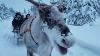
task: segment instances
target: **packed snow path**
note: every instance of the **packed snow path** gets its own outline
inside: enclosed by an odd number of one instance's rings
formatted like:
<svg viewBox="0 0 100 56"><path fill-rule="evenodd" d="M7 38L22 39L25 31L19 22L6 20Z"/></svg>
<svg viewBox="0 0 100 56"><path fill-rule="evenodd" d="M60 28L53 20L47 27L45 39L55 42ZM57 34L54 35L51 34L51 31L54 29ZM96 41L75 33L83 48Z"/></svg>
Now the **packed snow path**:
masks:
<svg viewBox="0 0 100 56"><path fill-rule="evenodd" d="M23 45L16 45L13 40L14 38L13 37L13 33L11 32L12 30L11 21L13 20L9 19L11 20L7 20L0 22L0 56L26 56L26 47ZM72 47L70 48L67 55L64 56L100 56L100 48L99 44L91 44L90 42L94 41L92 40L94 39L90 40L92 39L89 40L88 38L86 42L86 40L84 41L82 41L81 35L83 34L80 33L79 37L78 35L77 35L79 31L77 33L76 30L77 32L77 28L71 28L71 27L70 25L71 31L73 33L78 40L76 40L76 44ZM60 54L54 49L52 53L52 56L59 56ZM99 30L100 28L98 29L96 30ZM77 34L74 34L76 32ZM85 32L84 33L85 35ZM100 38L100 35L99 36Z"/></svg>

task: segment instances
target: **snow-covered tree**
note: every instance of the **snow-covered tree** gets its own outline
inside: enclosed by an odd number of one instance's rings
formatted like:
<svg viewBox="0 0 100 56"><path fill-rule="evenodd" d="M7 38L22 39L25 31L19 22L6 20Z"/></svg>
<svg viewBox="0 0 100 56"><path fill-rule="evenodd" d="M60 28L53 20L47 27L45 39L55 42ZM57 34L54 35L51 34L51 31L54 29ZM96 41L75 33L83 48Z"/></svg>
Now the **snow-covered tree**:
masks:
<svg viewBox="0 0 100 56"><path fill-rule="evenodd" d="M14 16L16 12L13 8L9 8L9 12L10 16Z"/></svg>
<svg viewBox="0 0 100 56"><path fill-rule="evenodd" d="M62 4L66 6L66 9L67 7L65 14L66 12L67 19L67 23L71 25L74 25L79 26L83 25L87 23L95 22L95 21L97 14L100 16L100 10L99 12L100 8L100 0L57 0L59 1L55 0L51 0L52 2L50 3L55 4Z"/></svg>
<svg viewBox="0 0 100 56"><path fill-rule="evenodd" d="M75 25L79 26L83 25L87 23L94 22L96 18L96 13L97 13L95 9L93 7L91 2L90 1L76 0L69 0L68 3L70 3L66 5L68 9L68 11L66 13L67 17L68 15L68 19L67 23L71 25ZM67 1L68 0L66 0L66 1ZM70 9L69 10L69 8L70 8Z"/></svg>
<svg viewBox="0 0 100 56"><path fill-rule="evenodd" d="M13 16L14 16L15 12L13 9L14 8L10 8L6 7L7 6L3 3L1 4L0 5L0 18L3 19L8 19Z"/></svg>

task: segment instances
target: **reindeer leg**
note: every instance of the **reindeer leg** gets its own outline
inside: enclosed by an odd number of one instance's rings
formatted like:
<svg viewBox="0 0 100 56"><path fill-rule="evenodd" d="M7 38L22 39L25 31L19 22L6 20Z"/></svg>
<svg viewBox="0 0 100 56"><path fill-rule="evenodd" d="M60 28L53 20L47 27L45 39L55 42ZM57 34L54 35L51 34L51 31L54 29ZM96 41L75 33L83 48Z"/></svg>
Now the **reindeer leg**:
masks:
<svg viewBox="0 0 100 56"><path fill-rule="evenodd" d="M33 52L29 49L31 48L27 48L27 56L33 56Z"/></svg>
<svg viewBox="0 0 100 56"><path fill-rule="evenodd" d="M52 48L48 42L48 45L43 45L39 47L38 52L39 56L51 56L52 50Z"/></svg>

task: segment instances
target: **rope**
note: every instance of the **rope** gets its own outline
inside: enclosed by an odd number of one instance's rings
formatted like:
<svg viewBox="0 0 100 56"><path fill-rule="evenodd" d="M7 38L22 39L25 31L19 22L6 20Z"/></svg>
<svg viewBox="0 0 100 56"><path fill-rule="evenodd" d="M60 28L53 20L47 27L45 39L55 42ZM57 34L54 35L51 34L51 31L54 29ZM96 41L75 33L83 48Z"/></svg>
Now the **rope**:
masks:
<svg viewBox="0 0 100 56"><path fill-rule="evenodd" d="M27 32L31 32L30 33L32 39L36 44L38 47L38 43L35 41L33 36L32 35L31 29L32 23L34 19L32 19L31 23L30 21L29 29L27 29L22 33L19 35L22 36Z"/></svg>
<svg viewBox="0 0 100 56"><path fill-rule="evenodd" d="M32 35L32 32L30 30L30 34L32 39L36 44L38 47L38 44L34 39ZM32 25L32 23L34 19L33 18L30 24L30 29Z"/></svg>

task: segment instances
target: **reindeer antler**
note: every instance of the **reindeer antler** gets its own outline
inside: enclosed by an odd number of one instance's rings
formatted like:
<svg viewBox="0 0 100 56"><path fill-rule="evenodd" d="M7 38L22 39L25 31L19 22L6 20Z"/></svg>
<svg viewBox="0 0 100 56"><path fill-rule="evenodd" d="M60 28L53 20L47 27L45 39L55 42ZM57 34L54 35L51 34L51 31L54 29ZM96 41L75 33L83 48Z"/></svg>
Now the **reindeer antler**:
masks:
<svg viewBox="0 0 100 56"><path fill-rule="evenodd" d="M34 1L35 0L25 0L27 1L38 7L39 5L39 3Z"/></svg>
<svg viewBox="0 0 100 56"><path fill-rule="evenodd" d="M33 0L32 0L26 0L24 1L33 2Z"/></svg>

